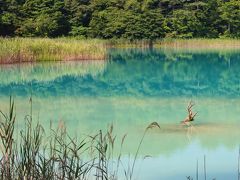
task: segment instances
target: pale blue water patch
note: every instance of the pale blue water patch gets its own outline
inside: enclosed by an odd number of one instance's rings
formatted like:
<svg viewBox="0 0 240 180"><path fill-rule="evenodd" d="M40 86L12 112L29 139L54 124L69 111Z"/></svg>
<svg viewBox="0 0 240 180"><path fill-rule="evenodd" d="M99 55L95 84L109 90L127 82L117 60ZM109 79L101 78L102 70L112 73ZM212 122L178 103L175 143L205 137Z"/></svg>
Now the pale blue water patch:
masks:
<svg viewBox="0 0 240 180"><path fill-rule="evenodd" d="M136 170L138 179L184 179L188 176L195 177L196 163L199 159L199 171L202 173L203 155L207 156L207 169L209 178L226 179L236 178L238 147L240 143L240 115L240 52L183 52L165 51L157 49L109 49L110 59L103 61L64 62L36 64L6 65L0 66L0 108L6 112L8 107L9 95L12 94L15 98L17 109L17 118L18 128L22 128L24 116L30 112L29 96L33 95L33 109L34 119L38 120L48 129L51 120L56 124L60 121L64 121L71 134L81 134L97 133L99 129L106 129L109 124L113 123L115 132L120 137L128 132L123 155L134 154L145 128L153 121L159 122L161 130L152 130L147 135L141 148ZM180 122L187 116L186 107L190 100L195 101L194 111L199 112L192 128L180 127ZM142 164L141 158L150 154L152 158L146 160Z"/></svg>
<svg viewBox="0 0 240 180"><path fill-rule="evenodd" d="M223 147L220 147L216 149L212 150L203 149L197 142L192 142L186 149L177 151L174 155L170 156L158 156L153 158L149 158L144 161L146 163L142 163L138 169L140 169L139 176L140 179L150 179L157 180L160 176L161 179L182 180L187 180L186 176L190 176L196 180L197 161L198 163L198 179L204 179L204 154L206 154L205 158L206 160L206 169L207 179L219 179L217 180L236 179L238 177L236 172L238 163L236 158L238 155L238 150L230 150ZM151 173L145 173L147 172L153 172ZM127 157L125 160L127 161Z"/></svg>

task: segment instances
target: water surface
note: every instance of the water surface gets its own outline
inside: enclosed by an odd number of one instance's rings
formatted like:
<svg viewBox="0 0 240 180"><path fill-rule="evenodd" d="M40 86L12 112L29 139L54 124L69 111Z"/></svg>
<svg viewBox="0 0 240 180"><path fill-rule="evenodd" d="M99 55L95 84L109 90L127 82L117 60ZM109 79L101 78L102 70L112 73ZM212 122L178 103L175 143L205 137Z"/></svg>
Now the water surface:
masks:
<svg viewBox="0 0 240 180"><path fill-rule="evenodd" d="M104 61L61 62L38 64L30 64L0 65L0 107L3 111L8 109L9 94L13 95L16 99L18 128L23 127L24 116L30 112L29 97L33 95L33 111L35 119L38 119L47 128L52 120L56 125L60 121L64 121L69 131L73 134L86 134L98 132L99 129L106 129L110 124L114 125L115 133L120 137L128 133L124 149L124 161L128 162L129 154L133 155L144 131L148 124L154 121L159 122L161 130L152 130L147 134L140 152L140 156L137 162L136 179L184 179L188 176L195 177L197 160L198 161L200 178L203 178L203 157L206 156L207 168L207 175L209 179L237 179L238 150L240 133L239 129L240 121L240 52L184 52L165 51L158 49L110 49L109 54L109 59ZM189 128L180 126L180 122L186 117L186 106L191 99L195 102L194 110L199 112L193 127ZM141 161L145 155L151 155L151 157Z"/></svg>

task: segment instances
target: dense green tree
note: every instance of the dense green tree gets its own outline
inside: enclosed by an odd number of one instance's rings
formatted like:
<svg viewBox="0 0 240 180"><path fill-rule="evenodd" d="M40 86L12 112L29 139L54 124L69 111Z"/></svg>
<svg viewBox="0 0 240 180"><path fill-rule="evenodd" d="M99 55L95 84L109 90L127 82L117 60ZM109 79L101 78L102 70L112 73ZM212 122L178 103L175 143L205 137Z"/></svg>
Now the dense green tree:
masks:
<svg viewBox="0 0 240 180"><path fill-rule="evenodd" d="M87 26L88 26L91 19L91 9L89 0L65 0L65 7L64 7L67 13L67 19L71 27L70 33L69 34L73 36L86 36L87 34L88 29Z"/></svg>
<svg viewBox="0 0 240 180"><path fill-rule="evenodd" d="M218 0L208 0L204 7L202 11L199 12L202 13L202 17L199 19L205 24L203 25L205 26L201 27L205 29L201 31L200 37L204 37L217 38L222 30L221 26L222 22L222 20L220 17L220 13L218 8L219 6Z"/></svg>
<svg viewBox="0 0 240 180"><path fill-rule="evenodd" d="M225 28L224 35L225 35L229 37L240 37L240 1L238 0L229 0L231 1L224 2L222 3L220 8L221 14L221 18L223 19L224 23L224 30Z"/></svg>
<svg viewBox="0 0 240 180"><path fill-rule="evenodd" d="M21 1L13 0L0 0L0 35L14 35L14 32L16 28L17 28L19 24L18 15L18 10L20 7L20 5Z"/></svg>
<svg viewBox="0 0 240 180"><path fill-rule="evenodd" d="M126 24L126 31L124 35L125 38L136 39L151 39L151 40L159 38L163 38L165 34L165 25L164 18L159 10L152 10L150 11L145 11L140 14L141 15L134 14L130 14L130 16L128 16Z"/></svg>
<svg viewBox="0 0 240 180"><path fill-rule="evenodd" d="M223 36L232 37L240 37L240 0L0 0L0 36L12 36L16 35L23 36L32 36L53 37L70 35L71 36L76 36L104 38L153 39L168 37L178 37L183 38L206 37L215 38Z"/></svg>
<svg viewBox="0 0 240 180"><path fill-rule="evenodd" d="M22 7L21 11L23 15L22 20L23 23L21 25L16 31L17 35L28 36L39 36L46 37L44 36L53 37L63 35L68 33L69 29L65 14L64 13L64 1L58 0L33 0L35 1L30 0L26 0Z"/></svg>
<svg viewBox="0 0 240 180"><path fill-rule="evenodd" d="M118 38L122 37L125 32L126 28L127 16L128 13L126 13L122 10L118 10L115 8L109 8L103 11L93 13L92 20L90 23L90 27L91 37L114 38Z"/></svg>
<svg viewBox="0 0 240 180"><path fill-rule="evenodd" d="M168 24L170 28L170 31L169 36L172 37L189 38L194 37L194 36L198 30L198 28L201 28L201 23L196 16L194 12L187 10L183 10L179 9L181 10L175 10L171 18L169 18Z"/></svg>

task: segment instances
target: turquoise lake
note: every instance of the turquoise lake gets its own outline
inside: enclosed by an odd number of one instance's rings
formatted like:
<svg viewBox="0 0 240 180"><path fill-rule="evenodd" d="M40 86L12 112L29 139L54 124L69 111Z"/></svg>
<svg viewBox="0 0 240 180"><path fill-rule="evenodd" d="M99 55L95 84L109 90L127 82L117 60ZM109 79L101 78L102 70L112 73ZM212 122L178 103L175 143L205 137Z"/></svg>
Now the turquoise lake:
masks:
<svg viewBox="0 0 240 180"><path fill-rule="evenodd" d="M161 129L154 129L149 131L144 140L136 166L135 179L160 180L176 180L187 179L186 176L196 177L196 167L198 161L199 179L204 179L203 168L203 160L206 156L207 179L230 180L238 178L238 162L240 139L240 52L236 51L221 52L217 51L182 51L155 49L110 49L107 60L57 62L0 65L0 107L1 111L7 111L9 103L9 95L15 97L18 129L24 126L24 116L30 112L29 97L33 96L33 111L34 119L40 121L47 129L52 121L56 126L61 121L65 123L69 132L73 134L90 134L106 129L113 123L115 133L120 138L126 133L128 134L124 147L124 155L123 164L133 157L145 129L153 121L160 123ZM198 113L192 127L184 127L179 124L187 115L186 107L191 100L195 103L193 110ZM144 159L146 155L151 156Z"/></svg>

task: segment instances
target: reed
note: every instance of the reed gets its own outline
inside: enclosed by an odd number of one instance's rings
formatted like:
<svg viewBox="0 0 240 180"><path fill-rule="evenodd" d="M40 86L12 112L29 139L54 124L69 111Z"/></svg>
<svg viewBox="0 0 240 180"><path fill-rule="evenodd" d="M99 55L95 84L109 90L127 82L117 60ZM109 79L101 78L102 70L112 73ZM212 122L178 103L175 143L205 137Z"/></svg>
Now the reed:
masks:
<svg viewBox="0 0 240 180"><path fill-rule="evenodd" d="M188 51L192 52L192 51L196 52L209 51L236 51L240 49L240 40L238 39L165 39L161 40L157 40L154 44L156 48L157 47L167 50L184 51Z"/></svg>
<svg viewBox="0 0 240 180"><path fill-rule="evenodd" d="M204 179L206 180L207 179L206 166L206 156L204 154Z"/></svg>
<svg viewBox="0 0 240 180"><path fill-rule="evenodd" d="M203 171L202 176L203 174L203 179L206 180L210 178L207 177L207 173L206 160L206 155L204 155L203 158ZM198 162L198 161L197 159L196 168L196 180L200 179L199 178L199 174L198 167L199 169L198 165L199 167ZM189 180L194 180L194 178L190 176L186 176L186 179ZM216 180L216 178L212 178L212 180Z"/></svg>
<svg viewBox="0 0 240 180"><path fill-rule="evenodd" d="M64 122L59 122L58 128L54 128L50 124L50 134L47 135L43 127L37 122L35 124L32 116L32 98L30 98L31 108L30 114L25 117L25 126L20 132L20 137L18 137L14 127L15 127L16 118L14 101L10 98L9 114L1 111L0 126L1 153L0 168L0 176L2 180L23 179L39 180L52 179L62 180L66 179L75 180L79 179L84 180L88 179L105 180L114 180L119 179L119 167L121 166L126 167L122 164L121 157L121 153L126 135L121 138L121 144L116 144L116 136L113 131L113 124L105 133L101 130L95 135L87 135L81 139L77 136L72 138L68 133L68 132ZM126 179L132 179L136 160L145 135L149 129L160 126L155 122L149 125L146 129L139 144L134 160L133 165L126 170L124 168L124 172L128 171L129 174L126 175ZM117 153L115 147L118 145L121 147L116 160L113 155Z"/></svg>
<svg viewBox="0 0 240 180"><path fill-rule="evenodd" d="M155 128L156 127L160 129L160 127L158 123L156 122L152 122L145 130L143 135L137 148L137 150L134 157L133 163L131 167L131 171L130 169L129 173L130 171L129 176L129 180L133 179L134 169L135 169L135 165L140 149L141 146L143 142L145 136L149 129Z"/></svg>
<svg viewBox="0 0 240 180"><path fill-rule="evenodd" d="M13 173L15 173L14 169L16 158L15 152L14 141L13 135L14 131L16 117L14 109L14 100L13 102L11 97L10 96L9 113L7 113L7 114L1 111L0 112L2 121L0 123L0 135L1 143L0 148L1 152L0 169L0 174L1 179L4 179L4 177L12 178L16 175Z"/></svg>
<svg viewBox="0 0 240 180"><path fill-rule="evenodd" d="M88 40L82 40L63 38L54 39L44 38L0 38L0 63L10 63L25 62L48 61L58 61L81 60L101 60L106 59L106 47L104 41L94 39Z"/></svg>
<svg viewBox="0 0 240 180"><path fill-rule="evenodd" d="M104 40L96 39L88 39L66 38L58 38L54 39L44 38L17 38L0 38L0 63L36 62L43 61L48 61L91 60L103 60L108 58L107 49L112 48L161 48L165 50L186 51L194 51L198 52L207 51L236 51L240 49L240 40L236 39L170 39L148 40L139 40L117 39Z"/></svg>
<svg viewBox="0 0 240 180"><path fill-rule="evenodd" d="M216 51L236 51L240 49L240 40L238 39L219 39L221 38L215 39L206 39L202 38L186 39L174 39L167 38L163 39L150 40L146 39L140 40L118 39L111 39L107 41L106 42L106 43L108 47L117 48L145 48L160 48L164 50L169 50L189 52Z"/></svg>
<svg viewBox="0 0 240 180"><path fill-rule="evenodd" d="M240 180L240 147L239 145L238 156L238 169L237 170L238 180Z"/></svg>

